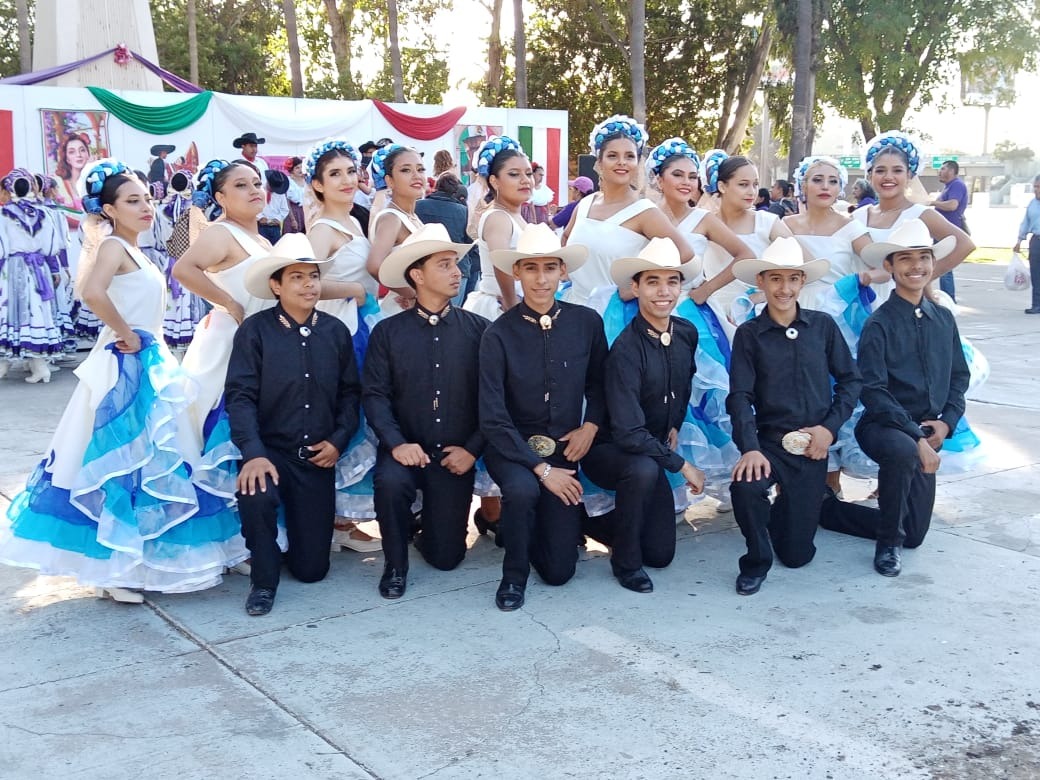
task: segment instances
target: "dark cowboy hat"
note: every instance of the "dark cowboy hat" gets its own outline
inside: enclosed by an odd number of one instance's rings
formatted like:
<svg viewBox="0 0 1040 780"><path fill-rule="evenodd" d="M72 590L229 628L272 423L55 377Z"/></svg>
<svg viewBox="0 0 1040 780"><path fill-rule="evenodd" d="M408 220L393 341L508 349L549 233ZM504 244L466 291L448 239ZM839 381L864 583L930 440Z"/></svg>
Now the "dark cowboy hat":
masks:
<svg viewBox="0 0 1040 780"><path fill-rule="evenodd" d="M289 179L287 175L281 171L274 169L265 170L265 175L268 186L272 193L279 194L285 194L289 188Z"/></svg>
<svg viewBox="0 0 1040 780"><path fill-rule="evenodd" d="M260 145L266 142L266 138L258 138L254 132L247 132L233 140L233 148L240 149L246 144L253 144Z"/></svg>
<svg viewBox="0 0 1040 780"><path fill-rule="evenodd" d="M380 147L375 142L371 141L367 141L359 146L359 153L364 154L377 150Z"/></svg>
<svg viewBox="0 0 1040 780"><path fill-rule="evenodd" d="M164 152L168 154L173 152L177 148L173 145L163 144L152 145L150 149L150 154L156 156Z"/></svg>

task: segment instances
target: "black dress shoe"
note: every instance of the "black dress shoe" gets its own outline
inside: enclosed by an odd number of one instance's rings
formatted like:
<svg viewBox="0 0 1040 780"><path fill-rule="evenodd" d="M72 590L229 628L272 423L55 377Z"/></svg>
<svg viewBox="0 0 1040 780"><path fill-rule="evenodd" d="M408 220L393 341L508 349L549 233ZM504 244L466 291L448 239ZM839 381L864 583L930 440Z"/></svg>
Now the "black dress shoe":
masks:
<svg viewBox="0 0 1040 780"><path fill-rule="evenodd" d="M276 589L252 587L246 602L245 608L248 615L253 616L260 616L268 614L272 608L276 593Z"/></svg>
<svg viewBox="0 0 1040 780"><path fill-rule="evenodd" d="M474 525L480 535L485 535L491 533L497 546L501 548L504 544L500 536L500 521L489 521L484 514L482 509L478 508L474 513L473 518Z"/></svg>
<svg viewBox="0 0 1040 780"><path fill-rule="evenodd" d="M518 609L524 605L525 597L525 585L502 582L497 590L495 600L496 606L503 611L513 611Z"/></svg>
<svg viewBox="0 0 1040 780"><path fill-rule="evenodd" d="M639 593L649 593L653 592L653 583L643 568L629 571L618 570L614 573L621 586L629 590Z"/></svg>
<svg viewBox="0 0 1040 780"><path fill-rule="evenodd" d="M736 592L740 595L747 596L752 595L758 592L766 578L766 575L756 576L741 574L737 577L736 584Z"/></svg>
<svg viewBox="0 0 1040 780"><path fill-rule="evenodd" d="M901 563L900 548L896 546L889 546L877 545L874 561L874 567L877 572L884 576L893 577L898 576L901 570Z"/></svg>
<svg viewBox="0 0 1040 780"><path fill-rule="evenodd" d="M403 596L406 590L406 573L387 566L384 570L378 586L380 595L384 598L389 599L397 599Z"/></svg>
<svg viewBox="0 0 1040 780"><path fill-rule="evenodd" d="M1026 314L1040 314L1040 307L1032 307L1023 311Z"/></svg>

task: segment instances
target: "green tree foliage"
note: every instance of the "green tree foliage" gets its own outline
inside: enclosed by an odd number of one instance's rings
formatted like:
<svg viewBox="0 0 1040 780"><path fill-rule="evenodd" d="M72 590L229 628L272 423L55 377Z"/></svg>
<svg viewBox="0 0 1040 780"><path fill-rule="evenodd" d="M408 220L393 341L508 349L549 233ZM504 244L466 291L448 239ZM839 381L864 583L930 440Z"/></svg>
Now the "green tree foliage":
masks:
<svg viewBox="0 0 1040 780"><path fill-rule="evenodd" d="M448 89L449 68L446 60L436 57L432 57L426 48L403 47L401 51L403 75L404 97L406 102L435 105L440 103L443 95ZM366 88L366 96L385 101L394 101L393 91L391 65L388 57L376 79Z"/></svg>
<svg viewBox="0 0 1040 780"><path fill-rule="evenodd" d="M757 20L768 7L767 0L646 0L646 75L647 125L653 141L680 135L702 150L717 144L721 136L720 127L729 121L733 97L742 84L758 31ZM632 103L626 18L627 3L616 0L535 0L535 14L528 20L529 74L529 105L533 108L570 109L570 150L579 154L588 147L588 135L595 123L614 113L631 113Z"/></svg>
<svg viewBox="0 0 1040 780"><path fill-rule="evenodd" d="M829 3L828 16L822 33L821 60L817 83L817 95L844 116L859 121L865 138L869 139L878 132L901 127L911 106L934 103L937 87L949 82L955 62L983 56L997 59L1009 72L1036 64L1036 51L1040 46L1040 0L834 0Z"/></svg>
<svg viewBox="0 0 1040 780"><path fill-rule="evenodd" d="M19 46L18 25L15 0L0 0L0 78L18 75L21 71L19 64ZM28 5L31 25L34 4L33 0L29 0Z"/></svg>
<svg viewBox="0 0 1040 780"><path fill-rule="evenodd" d="M289 95L290 89L287 66L285 60L286 43L280 5L276 0L196 0L198 34L200 87L236 94ZM187 27L184 0L150 0L156 40L161 66L185 77L189 72Z"/></svg>

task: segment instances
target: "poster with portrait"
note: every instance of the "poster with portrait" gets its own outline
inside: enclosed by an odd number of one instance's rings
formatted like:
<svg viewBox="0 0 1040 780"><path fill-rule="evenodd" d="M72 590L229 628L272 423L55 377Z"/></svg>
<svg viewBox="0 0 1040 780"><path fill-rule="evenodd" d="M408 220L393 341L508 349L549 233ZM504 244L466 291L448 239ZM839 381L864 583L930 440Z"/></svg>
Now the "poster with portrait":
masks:
<svg viewBox="0 0 1040 780"><path fill-rule="evenodd" d="M81 211L81 202L76 187L80 173L88 162L110 156L108 111L40 109L43 142L47 173L58 180L58 200L69 209Z"/></svg>
<svg viewBox="0 0 1040 780"><path fill-rule="evenodd" d="M455 156L458 161L463 183L468 185L477 179L474 169L476 153L482 143L489 137L493 135L501 135L504 128L500 125L467 125L459 124L454 128L454 138Z"/></svg>

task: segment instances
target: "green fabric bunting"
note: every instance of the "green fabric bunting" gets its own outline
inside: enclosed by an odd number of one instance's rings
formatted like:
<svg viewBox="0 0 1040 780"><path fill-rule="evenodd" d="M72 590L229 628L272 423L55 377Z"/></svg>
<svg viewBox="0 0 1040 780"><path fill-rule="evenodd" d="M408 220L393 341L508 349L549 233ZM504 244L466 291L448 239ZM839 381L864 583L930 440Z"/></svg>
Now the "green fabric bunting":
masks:
<svg viewBox="0 0 1040 780"><path fill-rule="evenodd" d="M213 93L209 91L202 92L178 103L166 106L151 106L132 103L105 89L91 86L87 88L102 106L122 122L138 130L154 135L167 135L190 125L199 120L206 112Z"/></svg>

